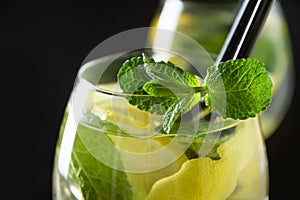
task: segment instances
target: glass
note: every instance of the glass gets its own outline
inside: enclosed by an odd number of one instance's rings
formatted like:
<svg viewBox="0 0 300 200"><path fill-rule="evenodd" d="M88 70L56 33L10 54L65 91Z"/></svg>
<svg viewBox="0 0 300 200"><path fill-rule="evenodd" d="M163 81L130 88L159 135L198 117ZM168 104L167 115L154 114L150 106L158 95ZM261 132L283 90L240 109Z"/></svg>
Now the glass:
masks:
<svg viewBox="0 0 300 200"><path fill-rule="evenodd" d="M216 58L226 38L232 23L243 0L192 0L188 1L172 0L162 0L150 26L178 31L191 37L200 43L206 50L212 54L211 56ZM292 98L294 86L294 79L292 57L292 49L290 43L290 38L285 17L282 11L280 1L276 1L273 6L258 39L257 43L251 56L264 62L271 75L274 85L272 102L269 108L261 114L262 126L264 130L264 137L267 138L273 134L282 121ZM190 48L188 45L181 41L173 41L178 45L183 47Z"/></svg>
<svg viewBox="0 0 300 200"><path fill-rule="evenodd" d="M87 62L80 68L62 123L56 149L53 177L53 199L104 199L115 200L130 199L134 200L169 199L201 199L205 200L228 199L232 200L239 199L263 200L268 198L268 167L264 141L262 135L259 116L244 121L226 120L213 113L208 113L204 104L198 104L188 115L184 115L175 123L173 132L166 134L161 134L162 116L142 111L128 103L128 95L135 98L147 98L147 96L126 94L120 93L116 79L119 68L124 61L137 53L115 54L92 59ZM167 58L171 58L179 63L188 63L184 58L167 52ZM162 53L143 49L150 55L161 55ZM185 70L195 73L188 66ZM100 73L104 73L99 80L98 79ZM138 50L139 56L142 51Z"/></svg>

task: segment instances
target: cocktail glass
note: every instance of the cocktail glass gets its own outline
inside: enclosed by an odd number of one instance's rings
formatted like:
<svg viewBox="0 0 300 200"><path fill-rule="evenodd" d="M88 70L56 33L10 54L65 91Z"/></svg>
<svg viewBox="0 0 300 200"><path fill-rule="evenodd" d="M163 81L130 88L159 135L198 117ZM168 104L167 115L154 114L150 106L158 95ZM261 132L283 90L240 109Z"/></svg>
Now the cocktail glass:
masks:
<svg viewBox="0 0 300 200"><path fill-rule="evenodd" d="M122 93L117 82L118 71L124 61L134 56L138 56L144 53L152 57L166 61L171 60L181 66L187 71L196 75L202 80L202 67L213 64L213 59L203 52L196 57L204 63L195 64L185 56L184 52L176 52L154 46L150 48L144 48L98 56L93 52L79 70L62 122L56 149L53 176L53 199L70 199L139 200L176 199L181 200L192 199L207 200L244 199L259 200L268 198L268 169L267 158L260 120L259 116L246 120L240 120L224 119L216 113L209 111L204 103L197 104L193 109L176 120L170 132L166 135L162 130L164 113L157 114L141 110L129 103L128 98L147 102L148 107L156 108L162 106L156 102L149 101L148 96ZM152 32L147 29L147 33Z"/></svg>

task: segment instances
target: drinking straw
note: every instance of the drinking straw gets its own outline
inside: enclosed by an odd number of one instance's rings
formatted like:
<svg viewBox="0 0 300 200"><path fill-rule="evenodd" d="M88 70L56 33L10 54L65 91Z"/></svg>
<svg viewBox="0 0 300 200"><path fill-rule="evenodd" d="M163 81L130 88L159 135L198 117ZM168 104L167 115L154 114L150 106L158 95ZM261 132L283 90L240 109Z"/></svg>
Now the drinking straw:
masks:
<svg viewBox="0 0 300 200"><path fill-rule="evenodd" d="M245 58L250 56L257 39L271 8L275 0L244 0L240 9L237 15L226 39L216 60L215 65L218 66L219 62L228 60L232 59ZM214 143L205 143L201 146L200 153L206 155L213 147ZM213 141L217 141L219 134L207 134L206 139Z"/></svg>
<svg viewBox="0 0 300 200"><path fill-rule="evenodd" d="M231 28L222 48L217 59L216 63L232 59L245 58L250 56L253 48L255 45L258 37L267 17L272 6L275 0L244 0L240 8Z"/></svg>

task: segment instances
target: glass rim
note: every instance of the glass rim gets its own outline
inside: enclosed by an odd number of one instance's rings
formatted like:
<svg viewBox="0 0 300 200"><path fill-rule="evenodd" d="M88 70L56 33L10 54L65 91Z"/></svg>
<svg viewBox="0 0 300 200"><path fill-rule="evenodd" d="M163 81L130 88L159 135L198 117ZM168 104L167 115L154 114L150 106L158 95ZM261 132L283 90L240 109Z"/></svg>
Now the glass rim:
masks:
<svg viewBox="0 0 300 200"><path fill-rule="evenodd" d="M148 94L137 94L133 92L134 93L126 93L121 89L117 79L114 79L106 82L102 82L97 75L95 78L90 78L87 71L89 70L93 71L93 67L97 68L102 64L104 63L104 65L108 66L113 63L116 59L121 57L123 53L123 52L119 53L110 54L100 57L95 58L85 63L83 63L79 70L77 75L77 79L80 81L84 81L88 82L90 86L90 90L93 90L98 93L115 96L122 97L146 97L152 96ZM105 87L105 84L115 84L114 88L109 88L109 89ZM193 74L198 78L199 82L203 81L204 79L199 76L200 75ZM213 57L215 57L215 55L213 54L209 54ZM177 96L176 92L174 95ZM167 96L169 95L165 95L163 96Z"/></svg>
<svg viewBox="0 0 300 200"><path fill-rule="evenodd" d="M144 98L149 97L155 97L147 94L143 94L125 93L121 91L109 90L111 89L105 89L101 87L97 86L96 85L94 90L95 92L107 95L119 97L146 97Z"/></svg>

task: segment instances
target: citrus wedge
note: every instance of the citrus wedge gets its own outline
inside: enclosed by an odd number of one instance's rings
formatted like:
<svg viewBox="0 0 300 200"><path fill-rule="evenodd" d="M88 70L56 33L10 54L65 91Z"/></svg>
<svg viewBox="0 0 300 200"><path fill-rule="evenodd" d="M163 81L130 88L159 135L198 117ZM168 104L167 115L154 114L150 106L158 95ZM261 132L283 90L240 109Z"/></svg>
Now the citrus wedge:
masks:
<svg viewBox="0 0 300 200"><path fill-rule="evenodd" d="M175 174L160 180L155 183L146 199L149 200L154 200L158 199L163 200L171 199L182 200L224 200L235 190L237 182L237 178L240 173L246 166L252 158L257 144L256 138L253 133L255 130L254 121L250 120L246 123L245 123L237 128L235 135L229 140L220 146L218 150L221 159L217 160L213 160L207 157L189 160L185 162L180 170Z"/></svg>

